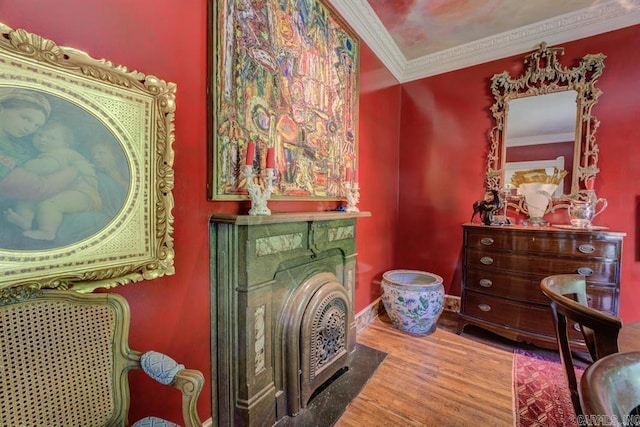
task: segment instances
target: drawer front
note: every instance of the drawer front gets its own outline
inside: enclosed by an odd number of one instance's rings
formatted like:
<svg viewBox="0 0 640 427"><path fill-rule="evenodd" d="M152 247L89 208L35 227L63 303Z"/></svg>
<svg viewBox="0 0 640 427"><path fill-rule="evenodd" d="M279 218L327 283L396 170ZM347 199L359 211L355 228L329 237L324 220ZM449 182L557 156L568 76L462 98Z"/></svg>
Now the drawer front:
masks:
<svg viewBox="0 0 640 427"><path fill-rule="evenodd" d="M550 307L529 305L519 303L492 296L479 294L474 292L465 292L465 297L462 306L462 312L467 315L475 317L489 322L508 327L547 335L551 336L555 336L555 329L552 314Z"/></svg>
<svg viewBox="0 0 640 427"><path fill-rule="evenodd" d="M470 269L466 270L464 288L468 290L477 291L503 298L506 297L511 299L542 304L548 304L549 300L540 290L540 279L533 277L517 276L500 273L488 270Z"/></svg>
<svg viewBox="0 0 640 427"><path fill-rule="evenodd" d="M501 326L555 337L556 335L552 312L550 307L541 307L522 304L494 297L468 292L465 296L462 306L462 313ZM572 324L569 328L569 338L572 340L581 341L583 337L578 324Z"/></svg>
<svg viewBox="0 0 640 427"><path fill-rule="evenodd" d="M473 269L467 269L464 281L464 289L474 291L501 298L506 298L527 303L533 303L545 305L549 305L549 300L540 290L540 281L543 277L508 275L487 270ZM617 315L617 296L615 286L601 286L587 283L587 294L588 304L595 309Z"/></svg>
<svg viewBox="0 0 640 427"><path fill-rule="evenodd" d="M522 273L540 276L569 273L578 273L587 277L590 281L604 284L617 283L618 273L618 264L615 260L609 261L589 259L575 259L559 257L544 257L531 255L492 251L484 251L473 249L466 249L465 254L466 268L480 268L495 271Z"/></svg>
<svg viewBox="0 0 640 427"><path fill-rule="evenodd" d="M466 231L466 247L480 249L488 249L507 250L517 252L526 252L556 255L560 254L569 256L591 258L618 259L620 255L620 240L609 240L593 237L597 235L573 233L542 232L534 233L524 233L506 229L495 230L471 229Z"/></svg>
<svg viewBox="0 0 640 427"><path fill-rule="evenodd" d="M615 287L594 286L587 283L587 301L589 306L595 309L612 314L616 316L618 315L618 309L617 305L618 297Z"/></svg>

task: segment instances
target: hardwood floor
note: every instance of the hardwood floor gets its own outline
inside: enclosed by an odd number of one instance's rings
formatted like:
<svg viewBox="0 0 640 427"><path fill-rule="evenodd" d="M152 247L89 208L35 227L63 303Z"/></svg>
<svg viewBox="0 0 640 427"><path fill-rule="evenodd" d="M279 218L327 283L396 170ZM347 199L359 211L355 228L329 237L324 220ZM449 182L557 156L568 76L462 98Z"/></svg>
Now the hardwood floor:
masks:
<svg viewBox="0 0 640 427"><path fill-rule="evenodd" d="M357 342L388 353L387 357L335 425L339 427L412 426L451 426L474 425L513 426L512 391L512 365L514 344L488 333L474 331L460 335L455 334L455 313L441 315L438 328L433 334L421 337L412 337L394 328L384 313L358 335Z"/></svg>

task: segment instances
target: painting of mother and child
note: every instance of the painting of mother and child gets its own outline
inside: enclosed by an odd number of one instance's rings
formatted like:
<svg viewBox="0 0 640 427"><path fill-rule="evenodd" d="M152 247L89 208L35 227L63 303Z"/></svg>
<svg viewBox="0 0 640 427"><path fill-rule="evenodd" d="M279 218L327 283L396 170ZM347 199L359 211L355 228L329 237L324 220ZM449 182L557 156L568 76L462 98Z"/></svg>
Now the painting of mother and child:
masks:
<svg viewBox="0 0 640 427"><path fill-rule="evenodd" d="M123 207L130 185L130 172L125 153L113 134L96 118L76 105L55 96L28 89L0 87L0 250L36 250L51 249L73 244L94 235L107 225Z"/></svg>

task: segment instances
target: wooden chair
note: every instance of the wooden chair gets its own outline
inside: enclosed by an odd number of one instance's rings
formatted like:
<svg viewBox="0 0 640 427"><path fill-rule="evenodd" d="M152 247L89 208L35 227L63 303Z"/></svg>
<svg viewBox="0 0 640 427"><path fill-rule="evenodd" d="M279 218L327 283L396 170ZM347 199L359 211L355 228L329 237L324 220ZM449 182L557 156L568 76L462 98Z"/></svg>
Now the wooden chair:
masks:
<svg viewBox="0 0 640 427"><path fill-rule="evenodd" d="M583 415L579 395L572 350L569 338L569 329L578 324L584 340L593 362L605 356L618 352L618 335L622 325L621 319L609 314L588 307L587 302L585 277L577 274L550 275L542 280L540 286L542 292L549 298L554 320L561 361L564 368L576 415Z"/></svg>
<svg viewBox="0 0 640 427"><path fill-rule="evenodd" d="M71 291L16 288L0 290L0 426L127 426L130 401L127 371L134 369L142 369L162 384L173 386L182 392L182 413L186 427L202 426L197 413L196 403L205 379L199 371L186 369L167 356L156 352L142 353L128 349L128 338L130 315L127 301L116 293L82 294ZM154 417L147 417L133 426L173 426L177 425Z"/></svg>
<svg viewBox="0 0 640 427"><path fill-rule="evenodd" d="M580 401L585 414L586 425L604 425L609 426L638 425L640 418L640 361L640 352L626 352L613 354L600 359L588 367L583 374L580 384Z"/></svg>

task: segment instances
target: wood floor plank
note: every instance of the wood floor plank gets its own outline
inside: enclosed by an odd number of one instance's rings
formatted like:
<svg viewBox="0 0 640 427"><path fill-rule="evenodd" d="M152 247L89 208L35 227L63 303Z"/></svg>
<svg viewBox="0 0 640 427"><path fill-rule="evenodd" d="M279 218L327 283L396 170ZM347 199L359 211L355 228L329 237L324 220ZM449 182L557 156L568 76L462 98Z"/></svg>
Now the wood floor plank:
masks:
<svg viewBox="0 0 640 427"><path fill-rule="evenodd" d="M378 318L358 334L357 342L388 353L387 357L360 393L351 403L335 427L443 426L478 425L513 426L512 391L512 364L513 356L511 351L464 337L440 327L432 335L417 337L408 335L396 329L385 319Z"/></svg>

